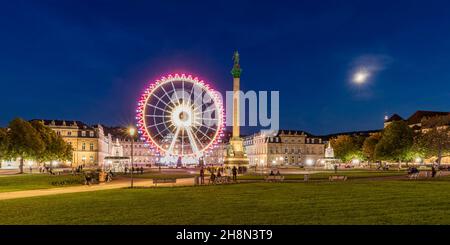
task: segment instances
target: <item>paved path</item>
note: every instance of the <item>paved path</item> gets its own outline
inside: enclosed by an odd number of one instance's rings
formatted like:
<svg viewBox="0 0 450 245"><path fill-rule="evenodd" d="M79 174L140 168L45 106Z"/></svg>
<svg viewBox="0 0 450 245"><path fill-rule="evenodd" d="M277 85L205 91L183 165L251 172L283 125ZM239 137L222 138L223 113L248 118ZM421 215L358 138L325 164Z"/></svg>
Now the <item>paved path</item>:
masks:
<svg viewBox="0 0 450 245"><path fill-rule="evenodd" d="M59 188L42 189L10 192L6 192L0 193L0 200L4 200L22 198L53 195L72 193L85 192L114 189L125 188L130 186L130 179L119 179L109 183L104 183L96 185L86 186L78 186ZM158 187L165 186L185 186L194 185L194 178L184 178L178 179L176 183L170 183L158 184ZM134 187L150 187L154 186L151 179L134 179Z"/></svg>

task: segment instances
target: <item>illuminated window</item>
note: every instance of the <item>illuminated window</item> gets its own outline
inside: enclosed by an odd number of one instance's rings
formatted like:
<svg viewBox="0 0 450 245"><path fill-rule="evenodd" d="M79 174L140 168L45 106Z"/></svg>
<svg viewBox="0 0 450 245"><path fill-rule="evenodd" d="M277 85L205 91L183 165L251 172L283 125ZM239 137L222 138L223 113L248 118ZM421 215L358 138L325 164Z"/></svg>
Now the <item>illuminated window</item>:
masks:
<svg viewBox="0 0 450 245"><path fill-rule="evenodd" d="M94 149L94 144L92 143L90 143L90 150L93 151Z"/></svg>
<svg viewBox="0 0 450 245"><path fill-rule="evenodd" d="M84 131L82 131L82 137L85 137L86 136L86 132Z"/></svg>

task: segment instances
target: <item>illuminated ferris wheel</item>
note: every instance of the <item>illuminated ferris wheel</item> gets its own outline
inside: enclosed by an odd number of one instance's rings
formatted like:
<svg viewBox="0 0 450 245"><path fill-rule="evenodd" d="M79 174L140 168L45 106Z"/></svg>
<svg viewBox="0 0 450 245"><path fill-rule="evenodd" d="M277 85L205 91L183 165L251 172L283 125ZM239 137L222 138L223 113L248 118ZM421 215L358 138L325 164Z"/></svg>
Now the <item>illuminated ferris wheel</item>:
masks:
<svg viewBox="0 0 450 245"><path fill-rule="evenodd" d="M175 158L193 158L197 159L202 156L204 151L214 146L220 137L223 127L223 108L221 98L218 93L209 87L209 85L200 80L189 75L180 75L176 74L163 77L152 84L145 90L138 104L137 115L138 127L143 139L157 149L163 156Z"/></svg>

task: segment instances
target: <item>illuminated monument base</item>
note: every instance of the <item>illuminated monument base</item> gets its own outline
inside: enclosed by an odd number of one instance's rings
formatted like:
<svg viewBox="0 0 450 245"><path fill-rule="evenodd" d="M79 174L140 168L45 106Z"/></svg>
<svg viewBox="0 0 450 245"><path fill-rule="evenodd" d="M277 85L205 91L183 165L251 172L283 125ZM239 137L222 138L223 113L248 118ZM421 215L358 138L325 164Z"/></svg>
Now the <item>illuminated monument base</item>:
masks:
<svg viewBox="0 0 450 245"><path fill-rule="evenodd" d="M249 161L245 152L244 153L243 145L243 141L242 138L230 139L230 144L228 145L227 154L224 160L224 165L231 168L234 167L238 168L241 167L246 169L249 165Z"/></svg>

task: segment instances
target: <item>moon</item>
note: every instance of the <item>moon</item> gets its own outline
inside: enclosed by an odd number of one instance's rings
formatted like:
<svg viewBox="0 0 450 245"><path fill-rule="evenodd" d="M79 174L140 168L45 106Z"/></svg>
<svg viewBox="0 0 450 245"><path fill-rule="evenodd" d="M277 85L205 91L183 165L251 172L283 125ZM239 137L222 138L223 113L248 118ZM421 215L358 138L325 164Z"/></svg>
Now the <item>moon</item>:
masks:
<svg viewBox="0 0 450 245"><path fill-rule="evenodd" d="M367 81L367 80L370 76L370 73L368 71L364 70L358 70L353 76L353 82L358 83L356 84L361 84Z"/></svg>

